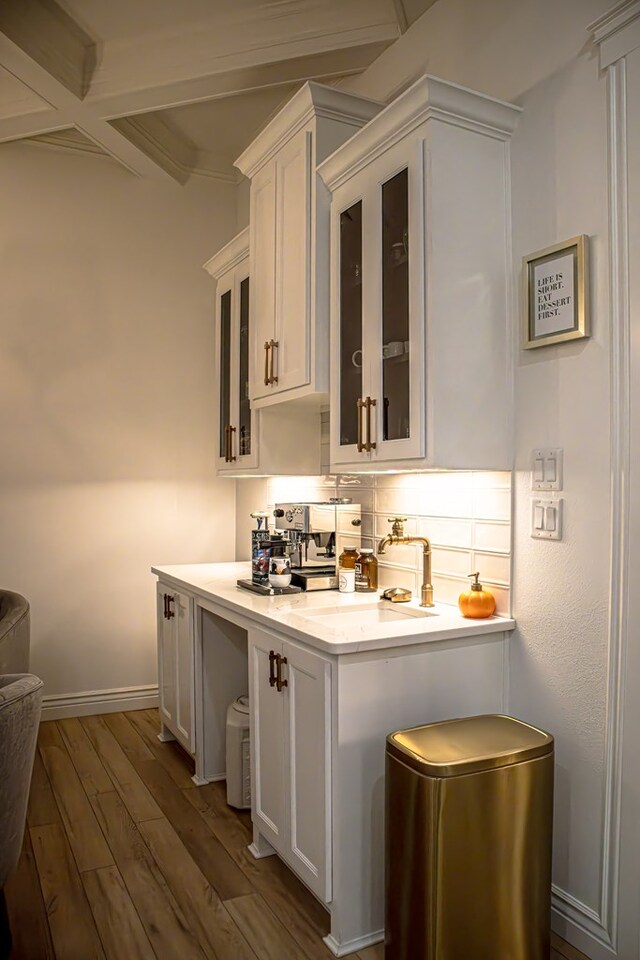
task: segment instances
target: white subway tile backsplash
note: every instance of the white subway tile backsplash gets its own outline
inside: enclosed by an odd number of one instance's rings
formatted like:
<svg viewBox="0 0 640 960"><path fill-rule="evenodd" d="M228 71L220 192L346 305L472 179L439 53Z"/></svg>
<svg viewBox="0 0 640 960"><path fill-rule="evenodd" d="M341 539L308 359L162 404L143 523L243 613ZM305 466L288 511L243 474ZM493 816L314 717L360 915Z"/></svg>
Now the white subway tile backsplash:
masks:
<svg viewBox="0 0 640 960"><path fill-rule="evenodd" d="M472 548L473 524L470 519L445 519L429 517L419 517L418 522L418 533L429 538L434 545L438 545L463 548Z"/></svg>
<svg viewBox="0 0 640 960"><path fill-rule="evenodd" d="M395 515L402 516L416 515L420 493L414 488L388 488L376 489L375 494L376 513L384 513L390 517Z"/></svg>
<svg viewBox="0 0 640 960"><path fill-rule="evenodd" d="M409 536L428 536L432 545L432 577L436 602L457 604L459 594L469 588L468 574L476 570L496 598L498 613L508 615L510 609L511 475L507 472L430 472L428 473L272 478L265 482L268 502L327 500L331 497L347 497L360 506L360 527L354 527L350 521L357 519L358 510L350 510L340 515L337 542L338 554L346 543L373 548L392 529L388 519L397 516L408 517L404 529ZM384 556L378 558L380 587L405 586L417 596L422 580L422 551L419 545L390 546Z"/></svg>
<svg viewBox="0 0 640 960"><path fill-rule="evenodd" d="M421 488L429 475L424 474L382 474L375 476L375 485L377 489L385 489L387 488L404 490Z"/></svg>
<svg viewBox="0 0 640 960"><path fill-rule="evenodd" d="M409 544L405 545L392 545L388 547L383 555L378 555L378 564L395 565L416 569L418 558L420 559L420 568L422 565L422 547L418 544Z"/></svg>
<svg viewBox="0 0 640 960"><path fill-rule="evenodd" d="M340 485L345 487L349 487L353 489L360 488L372 488L376 486L376 479L380 480L374 475L365 474L359 475L353 475L343 474L338 477Z"/></svg>
<svg viewBox="0 0 640 960"><path fill-rule="evenodd" d="M497 554L475 551L473 555L473 569L480 572L480 578L481 582L488 582L501 584L505 586L509 586L510 580L510 557L506 555Z"/></svg>
<svg viewBox="0 0 640 960"><path fill-rule="evenodd" d="M511 528L509 523L503 523L480 521L476 520L473 524L473 546L475 549L509 553L511 546Z"/></svg>
<svg viewBox="0 0 640 960"><path fill-rule="evenodd" d="M471 488L455 485L450 489L443 487L433 490L425 489L421 490L418 511L422 516L447 517L472 517L472 502L473 496Z"/></svg>
<svg viewBox="0 0 640 960"><path fill-rule="evenodd" d="M346 486L342 483L338 485L337 496L341 498L350 499L355 503L360 504L360 507L363 512L374 512L375 491L371 488Z"/></svg>
<svg viewBox="0 0 640 960"><path fill-rule="evenodd" d="M472 555L471 551L465 550L454 550L437 547L432 548L432 568L435 573L444 574L450 576L459 576L466 577L472 570Z"/></svg>
<svg viewBox="0 0 640 960"><path fill-rule="evenodd" d="M502 488L511 489L511 473L504 471L500 472L494 471L479 471L473 473L473 485L474 489L498 488Z"/></svg>
<svg viewBox="0 0 640 960"><path fill-rule="evenodd" d="M476 519L509 521L511 513L511 493L510 489L482 489L474 491L473 502L473 515Z"/></svg>
<svg viewBox="0 0 640 960"><path fill-rule="evenodd" d="M411 590L414 595L418 595L417 591L419 586L416 572L409 569L390 565L379 565L379 587L381 590L390 587L399 586Z"/></svg>

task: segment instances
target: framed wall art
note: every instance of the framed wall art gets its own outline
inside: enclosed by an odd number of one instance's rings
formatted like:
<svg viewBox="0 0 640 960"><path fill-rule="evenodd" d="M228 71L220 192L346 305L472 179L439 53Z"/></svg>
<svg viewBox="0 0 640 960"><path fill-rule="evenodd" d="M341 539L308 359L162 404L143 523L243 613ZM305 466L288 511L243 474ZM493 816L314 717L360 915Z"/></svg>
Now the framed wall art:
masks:
<svg viewBox="0 0 640 960"><path fill-rule="evenodd" d="M590 335L589 296L588 236L582 235L539 251L523 259L524 320L523 347L529 349L587 337Z"/></svg>

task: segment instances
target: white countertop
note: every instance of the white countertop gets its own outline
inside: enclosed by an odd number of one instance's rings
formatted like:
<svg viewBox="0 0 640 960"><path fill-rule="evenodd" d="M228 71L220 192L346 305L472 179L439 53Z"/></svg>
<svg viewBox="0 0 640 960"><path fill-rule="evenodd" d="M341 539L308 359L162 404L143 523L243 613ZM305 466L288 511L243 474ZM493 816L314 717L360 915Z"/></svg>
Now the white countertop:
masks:
<svg viewBox="0 0 640 960"><path fill-rule="evenodd" d="M441 603L426 610L420 607L417 599L401 605L379 600L379 593L363 594L344 594L334 590L272 596L261 596L238 587L236 580L251 577L251 564L245 563L187 564L151 567L153 573L195 596L225 608L255 623L259 627L273 630L327 653L342 654L497 633L514 630L514 619L495 616L481 620L465 619L456 607ZM378 622L374 608L382 608L382 622ZM401 619L388 619L397 616Z"/></svg>

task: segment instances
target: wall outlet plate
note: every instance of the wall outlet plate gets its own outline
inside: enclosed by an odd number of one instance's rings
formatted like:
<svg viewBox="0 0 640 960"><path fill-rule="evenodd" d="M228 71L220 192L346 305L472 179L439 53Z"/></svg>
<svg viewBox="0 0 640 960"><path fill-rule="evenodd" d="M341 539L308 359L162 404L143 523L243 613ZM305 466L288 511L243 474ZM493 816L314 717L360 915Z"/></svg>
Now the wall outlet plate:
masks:
<svg viewBox="0 0 640 960"><path fill-rule="evenodd" d="M535 448L532 452L532 465L531 469L532 481L531 486L532 490L549 491L559 491L563 489L563 448Z"/></svg>
<svg viewBox="0 0 640 960"><path fill-rule="evenodd" d="M551 498L539 499L531 498L531 537L549 540L562 540L563 499L559 498Z"/></svg>

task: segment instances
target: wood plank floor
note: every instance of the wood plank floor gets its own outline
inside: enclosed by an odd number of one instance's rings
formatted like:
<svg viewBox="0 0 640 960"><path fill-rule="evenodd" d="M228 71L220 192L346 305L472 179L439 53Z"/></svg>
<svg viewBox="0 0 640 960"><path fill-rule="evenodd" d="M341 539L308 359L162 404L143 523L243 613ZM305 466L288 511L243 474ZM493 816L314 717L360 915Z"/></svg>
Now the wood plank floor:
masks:
<svg viewBox="0 0 640 960"><path fill-rule="evenodd" d="M150 710L41 723L21 862L5 889L14 939L13 960L245 960L328 960L332 956L320 938L329 931L328 914L276 856L257 861L246 850L251 838L250 815L226 806L224 783L193 787L191 761L175 743L160 743L156 736L159 726L158 711ZM586 960L573 949L554 937L550 960ZM355 960L384 960L381 944L354 955Z"/></svg>

